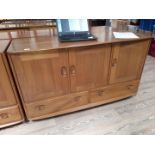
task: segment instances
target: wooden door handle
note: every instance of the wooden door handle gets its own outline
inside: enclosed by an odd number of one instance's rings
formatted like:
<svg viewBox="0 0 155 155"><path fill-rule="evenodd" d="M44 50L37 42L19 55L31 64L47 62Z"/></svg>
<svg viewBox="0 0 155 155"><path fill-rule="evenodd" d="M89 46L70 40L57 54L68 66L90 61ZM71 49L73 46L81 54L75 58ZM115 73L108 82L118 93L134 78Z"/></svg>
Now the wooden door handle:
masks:
<svg viewBox="0 0 155 155"><path fill-rule="evenodd" d="M131 90L135 88L135 86L133 85L128 85L127 88Z"/></svg>
<svg viewBox="0 0 155 155"><path fill-rule="evenodd" d="M2 113L1 115L0 113L0 118L2 119L6 119L10 116L6 113Z"/></svg>
<svg viewBox="0 0 155 155"><path fill-rule="evenodd" d="M45 105L40 105L36 106L36 109L40 111L45 109Z"/></svg>
<svg viewBox="0 0 155 155"><path fill-rule="evenodd" d="M112 67L115 67L117 63L117 58L114 58L112 61Z"/></svg>
<svg viewBox="0 0 155 155"><path fill-rule="evenodd" d="M74 102L75 100L76 102L80 100L81 98L81 96L77 96L74 98Z"/></svg>
<svg viewBox="0 0 155 155"><path fill-rule="evenodd" d="M75 76L76 72L76 69L74 65L73 65L71 66L70 67L70 75Z"/></svg>
<svg viewBox="0 0 155 155"><path fill-rule="evenodd" d="M61 68L61 74L63 77L67 77L68 76L67 67L63 66Z"/></svg>
<svg viewBox="0 0 155 155"><path fill-rule="evenodd" d="M104 90L98 90L97 92L98 96L102 96L105 92Z"/></svg>

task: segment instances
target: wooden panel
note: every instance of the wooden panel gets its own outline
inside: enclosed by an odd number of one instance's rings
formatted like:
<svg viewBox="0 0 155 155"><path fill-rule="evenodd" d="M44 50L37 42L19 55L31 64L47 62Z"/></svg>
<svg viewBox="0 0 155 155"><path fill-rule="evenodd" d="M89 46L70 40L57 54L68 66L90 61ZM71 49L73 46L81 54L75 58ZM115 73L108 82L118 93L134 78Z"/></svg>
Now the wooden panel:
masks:
<svg viewBox="0 0 155 155"><path fill-rule="evenodd" d="M21 55L20 57L21 61L27 61L36 60L47 59L59 57L59 54L58 53L55 53L51 54L46 54L42 55L44 54L30 55Z"/></svg>
<svg viewBox="0 0 155 155"><path fill-rule="evenodd" d="M102 86L107 85L108 81L109 59L110 61L111 46L109 45L104 45L102 46L94 46L79 48L70 49L69 52L69 60L70 70L71 86L71 90L72 92L89 90L90 89L97 87L101 87Z"/></svg>
<svg viewBox="0 0 155 155"><path fill-rule="evenodd" d="M22 119L19 108L17 107L19 106L12 106L12 107L0 109L0 127L4 125L4 124L8 124L18 122L20 122Z"/></svg>
<svg viewBox="0 0 155 155"><path fill-rule="evenodd" d="M123 83L110 86L102 88L100 88L91 92L90 95L90 102L95 102L107 100L114 98L126 96L130 96L135 93L136 93L137 89L138 89L138 85L139 81L130 81L132 82L127 82Z"/></svg>
<svg viewBox="0 0 155 155"><path fill-rule="evenodd" d="M0 108L7 107L5 106L15 105L16 103L15 97L13 91L12 87L11 86L10 80L8 76L8 74L5 67L1 54L0 57L0 75L1 73L0 78Z"/></svg>
<svg viewBox="0 0 155 155"><path fill-rule="evenodd" d="M59 97L53 99L45 100L37 102L31 104L27 104L26 107L29 119L33 119L37 117L47 117L57 115L64 112L65 114L65 110L71 110L73 108L88 104L88 92L82 92L80 93L72 94L60 97Z"/></svg>
<svg viewBox="0 0 155 155"><path fill-rule="evenodd" d="M141 74L146 55L147 54L150 43L151 42L147 40L147 41L132 42L132 43L129 42L117 44L112 46L112 53L111 70L110 83L124 82L126 81L139 79Z"/></svg>
<svg viewBox="0 0 155 155"><path fill-rule="evenodd" d="M22 93L23 101L27 103L44 99L54 96L62 95L67 94L69 90L68 65L68 56L67 52L64 51L66 50L53 50L41 54L41 53L36 54L11 55L12 63L13 64L17 80L19 84L20 92Z"/></svg>

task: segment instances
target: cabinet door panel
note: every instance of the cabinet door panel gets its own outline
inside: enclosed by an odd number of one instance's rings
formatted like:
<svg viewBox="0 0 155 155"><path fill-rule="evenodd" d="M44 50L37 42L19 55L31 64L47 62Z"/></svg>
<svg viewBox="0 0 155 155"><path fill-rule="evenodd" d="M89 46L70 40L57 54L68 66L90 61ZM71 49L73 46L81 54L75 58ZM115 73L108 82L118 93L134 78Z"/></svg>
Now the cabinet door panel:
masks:
<svg viewBox="0 0 155 155"><path fill-rule="evenodd" d="M24 102L28 103L31 102L43 99L54 96L61 95L68 93L69 89L68 68L68 53L63 50L53 50L45 53L35 54L27 54L15 55L11 55L12 62L14 66L14 69L16 73L16 77L18 81L20 87Z"/></svg>
<svg viewBox="0 0 155 155"><path fill-rule="evenodd" d="M139 79L141 75L141 73L147 52L149 45L149 41L139 41L137 42L130 42L117 44L112 46L112 55L111 68L110 83L124 82L127 81Z"/></svg>
<svg viewBox="0 0 155 155"><path fill-rule="evenodd" d="M85 47L70 49L69 54L70 75L71 81L71 90L72 92L89 90L90 89L97 87L101 87L102 86L107 85L108 81L108 73L110 57L111 47L110 45L104 45L100 46L95 46Z"/></svg>
<svg viewBox="0 0 155 155"><path fill-rule="evenodd" d="M12 87L11 86L10 80L9 79L8 74L5 67L2 57L1 55L0 58L0 108L12 105L15 105L16 103L15 97L13 91Z"/></svg>

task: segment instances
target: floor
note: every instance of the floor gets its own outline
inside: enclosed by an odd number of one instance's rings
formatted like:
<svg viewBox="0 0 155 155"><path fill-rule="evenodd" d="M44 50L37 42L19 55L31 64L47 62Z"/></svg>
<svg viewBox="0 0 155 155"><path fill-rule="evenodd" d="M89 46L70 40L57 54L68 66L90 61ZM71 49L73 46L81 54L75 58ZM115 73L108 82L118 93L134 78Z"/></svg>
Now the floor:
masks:
<svg viewBox="0 0 155 155"><path fill-rule="evenodd" d="M86 110L81 111L66 115L34 122L25 123L12 127L1 130L0 134L41 134L52 134L56 135L58 134L62 135L69 134L124 134L130 134L134 135L141 134L155 134L155 58L148 56L147 58L138 93L136 96L109 104Z"/></svg>

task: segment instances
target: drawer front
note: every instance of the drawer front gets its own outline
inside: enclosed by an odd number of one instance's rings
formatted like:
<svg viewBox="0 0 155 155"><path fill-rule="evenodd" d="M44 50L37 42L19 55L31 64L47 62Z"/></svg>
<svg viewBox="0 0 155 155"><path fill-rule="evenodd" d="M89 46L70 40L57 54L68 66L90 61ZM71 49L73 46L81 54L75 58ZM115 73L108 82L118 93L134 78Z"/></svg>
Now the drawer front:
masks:
<svg viewBox="0 0 155 155"><path fill-rule="evenodd" d="M28 104L26 104L26 109L28 116L28 118L43 117L41 116L47 115L44 117L48 117L61 114L67 112L65 111L69 112L69 110L80 106L88 104L88 92L82 92L80 93L72 94L60 97L59 97L52 99L37 102Z"/></svg>
<svg viewBox="0 0 155 155"><path fill-rule="evenodd" d="M6 125L11 123L18 122L22 120L22 117L18 106L12 106L14 107L3 108L5 109L0 109L0 128L2 124L3 127L6 123Z"/></svg>
<svg viewBox="0 0 155 155"><path fill-rule="evenodd" d="M131 81L133 82L128 82L115 85L110 86L105 88L101 88L93 91L91 91L90 96L90 102L95 102L102 101L114 98L117 97L115 98L120 97L121 97L125 96L123 97L130 96L132 94L136 93L136 92L138 88L138 83L140 82L136 81Z"/></svg>

